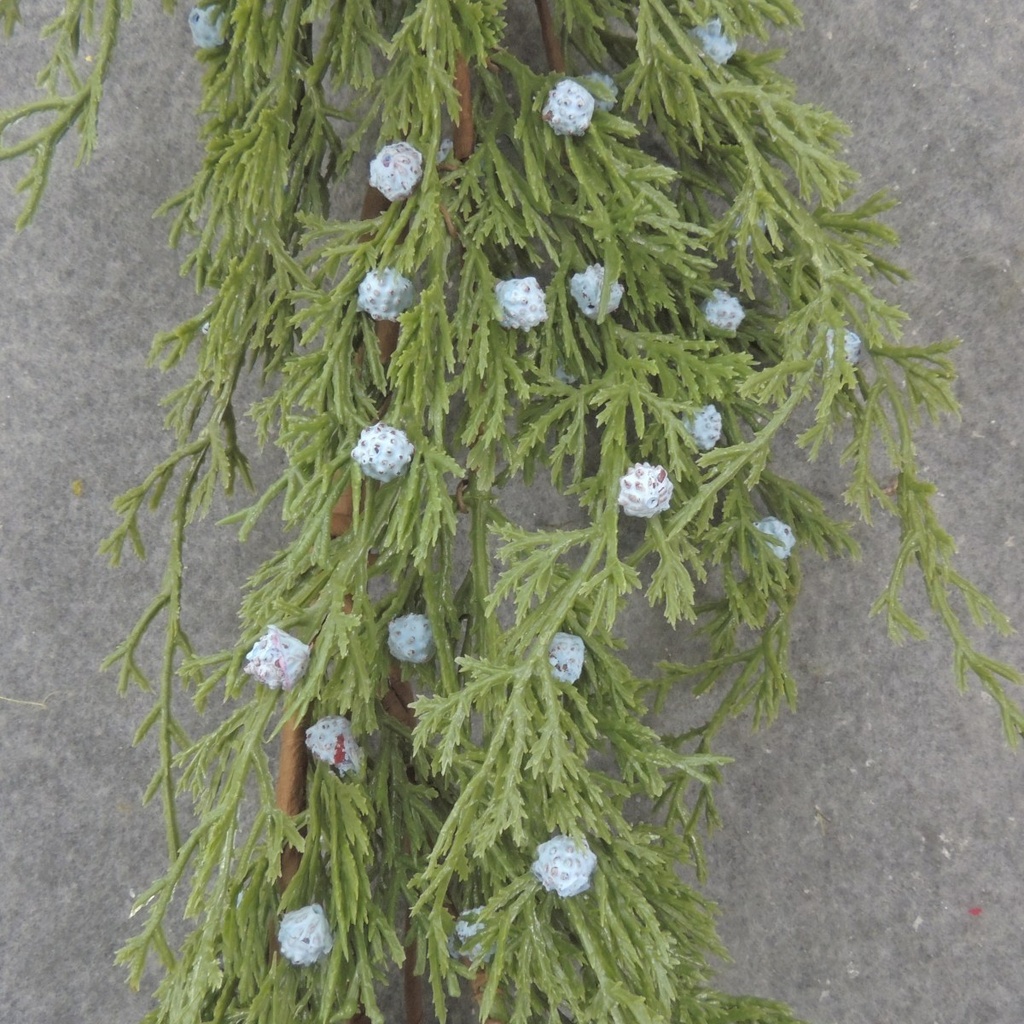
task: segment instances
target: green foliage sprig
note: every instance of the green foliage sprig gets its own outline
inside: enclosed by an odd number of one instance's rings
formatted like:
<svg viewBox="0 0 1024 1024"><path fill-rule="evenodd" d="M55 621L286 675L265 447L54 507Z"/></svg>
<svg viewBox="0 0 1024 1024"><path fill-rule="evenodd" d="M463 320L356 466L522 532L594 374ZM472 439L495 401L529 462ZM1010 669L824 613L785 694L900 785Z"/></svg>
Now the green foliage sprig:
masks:
<svg viewBox="0 0 1024 1024"><path fill-rule="evenodd" d="M707 902L677 874L681 865L703 875L702 835L718 819L712 789L726 760L713 749L722 722L746 712L760 725L797 698L788 662L790 617L800 587L800 551L855 556L850 530L813 493L775 471L772 453L793 437L812 459L838 439L850 474L846 499L866 521L879 510L896 518L902 544L879 602L895 639L924 635L900 596L913 564L953 645L957 685L974 675L999 704L1009 740L1024 732L1023 714L1004 689L1019 673L976 650L960 615L1006 632L1007 620L953 565L953 542L936 521L913 453L920 420L955 412L949 342L913 347L900 343L901 313L871 289L902 274L880 251L895 242L880 195L853 206L854 173L838 157L844 127L833 115L798 101L770 51L742 51L725 66L708 59L690 30L716 16L729 36L762 40L800 20L790 0L563 0L554 16L570 72L611 71L622 97L579 138L555 136L540 114L555 77L522 58L510 44L535 24L500 0L222 0L229 39L201 57L203 162L193 182L163 206L206 307L154 341L151 360L166 369L188 359L194 376L166 400L175 451L115 506L122 520L103 547L116 564L128 543L143 556L138 517L146 506L170 508L171 540L162 589L112 656L121 684L157 691L136 740L156 731L160 765L146 797L162 796L171 867L137 902L145 923L120 954L136 985L153 953L167 969L147 1022L381 1019L380 986L403 961L429 982L437 1015L475 978L482 1021L792 1022L782 1006L713 992L707 958L720 952ZM265 396L248 412L260 441L281 448L286 469L229 520L244 538L267 512L279 511L286 544L254 573L242 602L243 633L217 654L196 653L183 630L184 538L218 493L253 484L237 430L236 393L243 374L259 377ZM54 54L38 79L45 96L0 116L0 158L31 157L22 226L37 209L56 144L77 125L82 159L93 150L101 89L129 2L75 0L47 28ZM309 770L306 808L294 816L277 808L267 743L291 723L344 713L370 751L364 774L340 781L323 764ZM408 138L424 155L424 177L412 197L363 218L339 210L333 187L344 175L362 176L365 147ZM699 654L643 680L628 668L614 627L623 602L635 592L696 631ZM425 614L438 641L436 658L416 669L415 729L387 713L387 622L412 610ZM307 676L283 698L241 674L244 651L270 621L313 643ZM564 899L542 892L529 870L536 845L556 832L588 840L599 861L590 894ZM419 290L389 361L356 297L365 274L386 266L414 279ZM281 913L314 902L324 907L336 940L325 965L299 970L265 951ZM384 416L416 446L407 475L387 485L364 481L350 454L362 428ZM641 528L624 528L616 499L620 476L637 461L663 465L676 489L670 508ZM501 491L540 474L579 504L580 521L545 530L512 519ZM513 332L497 321L494 284L521 275L543 279L549 316L535 331ZM569 299L570 277L596 262L626 290L620 311L589 321ZM459 61L470 67L476 146L461 159L439 158L444 130L460 118ZM448 945L457 909L478 905L489 962L452 959ZM585 671L573 687L552 677L547 648L559 630L585 639ZM683 735L660 735L648 711L700 694L711 711ZM188 738L175 715L183 689L201 712L218 695L229 707L203 737ZM702 310L715 288L739 294L747 313L738 331L716 330ZM722 412L723 441L702 453L686 423L707 402ZM793 527L800 550L784 560L756 524L769 513ZM195 930L175 952L164 931L176 891ZM162 621L165 653L155 677L140 661L140 643ZM330 514L344 491L352 494L352 529L332 538ZM849 328L865 343L859 364L831 343ZM300 870L279 893L282 854L301 850ZM178 797L190 799L196 825L185 838L176 817ZM83 38L100 44L86 75L78 63ZM19 20L16 1L0 0L6 31ZM27 119L30 133L10 143L5 136Z"/></svg>

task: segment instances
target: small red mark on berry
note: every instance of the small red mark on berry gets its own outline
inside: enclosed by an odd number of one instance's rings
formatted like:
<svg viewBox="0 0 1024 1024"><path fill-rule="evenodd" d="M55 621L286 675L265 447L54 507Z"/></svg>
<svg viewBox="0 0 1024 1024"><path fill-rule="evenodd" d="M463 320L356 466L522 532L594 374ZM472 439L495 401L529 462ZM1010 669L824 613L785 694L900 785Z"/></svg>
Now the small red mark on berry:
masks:
<svg viewBox="0 0 1024 1024"><path fill-rule="evenodd" d="M972 916L977 917L981 915L983 911L981 907L971 907L968 912Z"/></svg>
<svg viewBox="0 0 1024 1024"><path fill-rule="evenodd" d="M335 745L332 764L337 765L346 761L346 750L345 737L339 734Z"/></svg>

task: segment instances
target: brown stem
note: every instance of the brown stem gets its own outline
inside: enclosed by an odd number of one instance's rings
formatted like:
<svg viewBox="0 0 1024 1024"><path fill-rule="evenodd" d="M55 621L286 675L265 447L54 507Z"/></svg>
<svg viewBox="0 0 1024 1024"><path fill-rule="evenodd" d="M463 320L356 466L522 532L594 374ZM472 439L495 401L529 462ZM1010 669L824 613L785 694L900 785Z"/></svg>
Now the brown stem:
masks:
<svg viewBox="0 0 1024 1024"><path fill-rule="evenodd" d="M566 68L564 55L554 25L550 9L547 0L535 0L535 4L539 18L545 51L549 65L552 71L564 74Z"/></svg>
<svg viewBox="0 0 1024 1024"><path fill-rule="evenodd" d="M453 153L456 159L461 162L465 161L472 153L475 143L475 130L472 107L472 92L469 66L465 56L459 55L456 62L455 85L459 95L460 105L459 121L455 132Z"/></svg>
<svg viewBox="0 0 1024 1024"><path fill-rule="evenodd" d="M351 528L353 519L353 496L351 488L346 488L332 509L330 524L330 535L332 539L343 535Z"/></svg>
<svg viewBox="0 0 1024 1024"><path fill-rule="evenodd" d="M360 220L371 220L388 209L391 202L380 192L372 186L368 186L364 194ZM371 236L364 236L365 240Z"/></svg>
<svg viewBox="0 0 1024 1024"><path fill-rule="evenodd" d="M471 992L475 1003L479 1007L482 1003L484 992L487 986L488 976L486 971L480 969L471 981ZM506 1024L506 1022L492 1016L489 1016L483 1024Z"/></svg>
<svg viewBox="0 0 1024 1024"><path fill-rule="evenodd" d="M403 990L406 1024L423 1024L424 1018L424 1008L422 978L416 972L417 944L415 938L406 945L406 954L403 966Z"/></svg>
<svg viewBox="0 0 1024 1024"><path fill-rule="evenodd" d="M282 729L280 744L279 771L276 787L276 805L288 816L298 815L305 808L307 755L305 743L305 722L297 718L288 721ZM282 851L280 876L278 882L279 891L283 893L297 871L301 860L301 853L294 846L288 846Z"/></svg>

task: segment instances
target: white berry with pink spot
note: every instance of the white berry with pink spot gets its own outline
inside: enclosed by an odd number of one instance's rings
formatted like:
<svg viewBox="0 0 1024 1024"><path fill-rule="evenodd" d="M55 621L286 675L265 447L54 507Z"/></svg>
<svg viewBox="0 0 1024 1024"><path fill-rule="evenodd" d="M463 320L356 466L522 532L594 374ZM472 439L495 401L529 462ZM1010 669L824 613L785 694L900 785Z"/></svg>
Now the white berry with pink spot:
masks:
<svg viewBox="0 0 1024 1024"><path fill-rule="evenodd" d="M369 184L383 194L385 198L392 202L410 197L422 178L423 170L423 156L415 147L404 141L385 146L370 162Z"/></svg>
<svg viewBox="0 0 1024 1024"><path fill-rule="evenodd" d="M536 858L531 867L533 874L544 888L564 898L576 896L588 890L591 884L590 880L597 863L597 858L584 839L581 844L569 837L558 835L537 847Z"/></svg>
<svg viewBox="0 0 1024 1024"><path fill-rule="evenodd" d="M331 716L320 719L305 731L305 743L311 754L316 758L332 766L340 776L360 771L363 761L362 751L353 734L351 723L343 716Z"/></svg>
<svg viewBox="0 0 1024 1024"><path fill-rule="evenodd" d="M636 463L620 479L618 502L624 514L632 517L650 518L669 508L673 490L673 485L664 467L645 463Z"/></svg>
<svg viewBox="0 0 1024 1024"><path fill-rule="evenodd" d="M309 661L310 647L275 625L270 625L248 652L243 671L270 689L291 690L306 671Z"/></svg>

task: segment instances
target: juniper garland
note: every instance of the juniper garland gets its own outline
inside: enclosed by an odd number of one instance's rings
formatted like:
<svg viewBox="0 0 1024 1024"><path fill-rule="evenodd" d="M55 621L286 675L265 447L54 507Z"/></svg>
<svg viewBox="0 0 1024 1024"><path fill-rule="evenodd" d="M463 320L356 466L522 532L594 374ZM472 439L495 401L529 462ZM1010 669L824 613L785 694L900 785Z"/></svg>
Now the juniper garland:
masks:
<svg viewBox="0 0 1024 1024"><path fill-rule="evenodd" d="M1005 618L952 564L953 542L936 521L913 451L919 421L955 412L950 340L923 347L900 343L901 313L871 289L902 274L881 252L896 239L882 221L886 197L853 198L854 174L838 157L844 127L829 113L798 102L764 43L800 20L791 0L538 0L534 8L491 0L213 0L190 14L164 0L176 30L194 32L205 158L192 183L162 207L206 306L153 343L153 361L166 369L187 359L195 377L169 399L175 451L115 505L122 520L103 548L115 563L128 545L143 555L137 519L146 504L162 507L173 528L164 585L113 655L122 685L157 689L137 740L154 733L161 763L147 796L161 795L167 824L169 871L138 899L143 928L119 954L136 986L154 955L166 969L148 1022L382 1020L381 986L403 969L409 1022L419 1020L421 981L443 1020L456 993L472 992L481 1021L791 1022L778 1004L714 992L707 959L719 951L709 906L677 868L702 872L702 831L715 821L716 731L729 715L768 721L797 693L786 655L802 557L856 554L848 528L812 493L773 469L772 452L794 434L810 460L835 441L850 472L846 499L861 517L895 516L902 540L889 584L876 603L896 640L924 634L901 602L906 575L914 565L952 642L957 684L974 679L996 699L1010 740L1024 731L1024 716L1003 689L1018 674L973 647L963 619L1007 630ZM287 470L231 518L243 539L262 516L279 513L286 544L256 572L241 602L244 630L213 655L194 651L182 629L184 536L220 492L251 483L236 425L235 391L243 374L256 374L266 395L247 413L260 440L283 449ZM38 78L42 96L0 116L0 157L25 160L23 227L40 203L55 146L75 126L82 158L95 148L100 98L129 0L70 0L46 30L54 54ZM640 680L625 667L615 616L637 590L672 623L687 621L705 653ZM498 495L542 473L580 505L582 526L538 530L507 517ZM707 694L713 710L686 735L661 735L644 720L650 708ZM203 710L214 695L229 703L204 737L187 739L175 715L183 699ZM176 889L194 930L175 950L164 931ZM368 183L361 214L331 202L339 179ZM152 679L138 651L148 632L163 631L163 665ZM174 810L179 797L190 799L196 825L185 837ZM18 0L0 0L7 32L18 22ZM513 42L547 55L547 65L521 57ZM634 797L651 809L639 819L624 812Z"/></svg>

